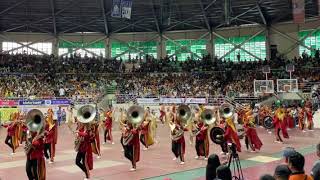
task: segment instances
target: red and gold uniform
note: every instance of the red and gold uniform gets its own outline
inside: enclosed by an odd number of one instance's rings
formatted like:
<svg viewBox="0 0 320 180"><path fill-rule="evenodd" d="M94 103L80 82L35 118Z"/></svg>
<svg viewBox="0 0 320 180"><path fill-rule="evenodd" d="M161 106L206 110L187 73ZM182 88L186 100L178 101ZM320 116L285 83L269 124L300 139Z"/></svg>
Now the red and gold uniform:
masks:
<svg viewBox="0 0 320 180"><path fill-rule="evenodd" d="M26 172L29 180L35 180L33 179L41 180L45 180L46 178L46 170L44 156L44 142L43 137L39 137L35 136L38 134L35 132L31 132L31 138L27 140L30 141L31 141L32 147L28 153L27 152Z"/></svg>
<svg viewBox="0 0 320 180"><path fill-rule="evenodd" d="M305 127L305 120L306 116L305 109L303 107L299 107L298 110L298 119L299 129L303 131Z"/></svg>
<svg viewBox="0 0 320 180"><path fill-rule="evenodd" d="M305 107L307 122L307 126L308 130L312 130L313 126L313 118L312 103L309 101L307 101Z"/></svg>
<svg viewBox="0 0 320 180"><path fill-rule="evenodd" d="M286 113L285 120L287 124L288 127L290 128L294 128L294 120L293 115L291 111L291 108L287 108Z"/></svg>
<svg viewBox="0 0 320 180"><path fill-rule="evenodd" d="M180 158L181 164L184 164L185 160L184 158L185 150L185 144L184 131L188 131L188 129L183 127L180 122L177 118L173 124L172 122L170 126L171 128L172 147L171 149L173 153L175 156L174 160L178 158Z"/></svg>
<svg viewBox="0 0 320 180"><path fill-rule="evenodd" d="M253 115L253 113L250 107L246 107L248 108L244 108L243 125L243 127L245 131L245 136L246 148L249 149L249 145L252 151L256 151L256 149L260 150L263 144L258 136L255 126Z"/></svg>
<svg viewBox="0 0 320 180"><path fill-rule="evenodd" d="M54 162L55 153L56 149L57 139L57 125L53 119L53 113L52 109L49 109L48 112L46 120L45 132L44 145L44 154L46 158L46 159L50 159L50 163ZM48 153L49 151L49 155Z"/></svg>
<svg viewBox="0 0 320 180"><path fill-rule="evenodd" d="M196 124L196 126L198 131L199 131L197 135L196 136L195 146L197 154L197 157L199 157L203 156L204 158L208 158L209 152L209 147L208 130L208 126L201 121Z"/></svg>
<svg viewBox="0 0 320 180"><path fill-rule="evenodd" d="M128 122L128 124L123 126L122 133L122 143L124 150L124 156L131 161L132 166L131 171L135 171L136 169L136 163L139 162L140 158L140 149L139 134L139 130L135 128L130 124Z"/></svg>
<svg viewBox="0 0 320 180"><path fill-rule="evenodd" d="M88 126L86 124L86 127L83 126L79 128L79 130L77 134L80 139L80 144L77 150L76 163L77 166L85 173L86 177L86 178L90 178L90 173L89 171L93 169L93 156L91 143L95 140L95 136L94 132L90 131Z"/></svg>
<svg viewBox="0 0 320 180"><path fill-rule="evenodd" d="M95 123L91 124L91 130L94 135L94 139L91 144L93 153L97 155L99 159L101 155L100 144L99 128L99 123L97 122L93 122Z"/></svg>
<svg viewBox="0 0 320 180"><path fill-rule="evenodd" d="M18 113L13 113L11 118L11 122L9 124L1 125L6 128L7 128L7 136L5 140L5 144L6 144L12 149L12 153L15 153L17 148L19 147L20 139L20 133L21 135L20 129L18 125L18 119L17 121L18 115Z"/></svg>
<svg viewBox="0 0 320 180"><path fill-rule="evenodd" d="M112 114L112 110L111 112L110 110L106 112L105 115L105 119L104 124L105 128L104 133L104 141L106 144L107 140L111 142L112 143L113 143L112 128L112 121L113 123Z"/></svg>
<svg viewBox="0 0 320 180"><path fill-rule="evenodd" d="M240 140L237 133L237 129L236 129L234 124L231 118L229 118L225 120L226 122L225 132L224 136L225 142L224 152L225 152L227 144L228 143L232 143L236 145L236 148L238 152L241 152L241 145Z"/></svg>
<svg viewBox="0 0 320 180"><path fill-rule="evenodd" d="M145 118L140 127L140 142L144 145L145 149L145 150L149 148L148 147L154 144L154 141L152 133L151 124L151 120L148 115L148 117Z"/></svg>
<svg viewBox="0 0 320 180"><path fill-rule="evenodd" d="M159 118L162 123L164 124L165 120L164 119L166 114L165 109L166 108L162 105L160 108L160 114Z"/></svg>
<svg viewBox="0 0 320 180"><path fill-rule="evenodd" d="M283 142L282 138L280 136L280 132L281 130L284 138L289 138L289 136L287 130L287 124L284 119L286 114L286 110L285 109L280 107L275 112L275 114L273 118L273 123L275 128L276 140L278 142Z"/></svg>

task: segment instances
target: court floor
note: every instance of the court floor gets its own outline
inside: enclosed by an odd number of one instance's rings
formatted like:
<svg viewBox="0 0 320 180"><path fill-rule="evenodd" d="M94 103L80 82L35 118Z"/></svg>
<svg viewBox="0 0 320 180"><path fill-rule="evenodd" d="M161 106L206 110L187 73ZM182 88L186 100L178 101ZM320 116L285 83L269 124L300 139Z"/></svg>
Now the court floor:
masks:
<svg viewBox="0 0 320 180"><path fill-rule="evenodd" d="M148 179L153 180L161 180L165 178L189 180L204 180L206 161L194 159L195 155L195 150L194 145L190 145L188 141L189 137L188 133L185 134L186 142L186 162L183 166L177 162L172 160L171 145L169 134L169 128L159 123L157 134L157 139L159 142L146 151L141 150L141 159L137 166L137 171L133 172L129 172L130 167L130 162L124 158L120 141L120 133L116 127L113 134L115 141L114 145L108 144L102 145L102 156L100 159L94 158L94 170L90 172L93 180L107 180L111 179L128 180ZM264 145L261 151L257 153L248 152L242 147L243 152L239 153L244 174L246 180L256 180L261 174L273 172L275 166L283 161L281 158L281 152L284 147L293 146L306 156L306 171L309 172L313 163L316 159L315 150L315 144L320 141L320 130L310 131L304 133L295 129L289 131L290 139L284 144L280 144L274 143L274 134L269 134L264 128L258 128L258 133ZM56 160L54 164L46 164L47 170L47 180L54 180L69 179L78 180L83 179L84 175L78 167L74 163L76 154L73 149L74 138L66 125L59 126L59 133L56 156ZM27 179L25 171L25 162L26 158L23 151L23 147L19 147L18 152L13 156L10 155L10 149L4 143L6 133L6 129L0 128L0 176L1 180L23 180ZM210 153L220 153L220 148L214 144L210 144ZM102 130L101 132L101 141L102 139Z"/></svg>

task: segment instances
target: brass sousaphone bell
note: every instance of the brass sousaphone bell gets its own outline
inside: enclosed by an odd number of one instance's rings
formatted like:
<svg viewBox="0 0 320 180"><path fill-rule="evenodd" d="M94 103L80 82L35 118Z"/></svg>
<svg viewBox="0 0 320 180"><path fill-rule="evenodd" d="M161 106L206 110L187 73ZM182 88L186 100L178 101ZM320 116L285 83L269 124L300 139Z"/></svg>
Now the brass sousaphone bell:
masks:
<svg viewBox="0 0 320 180"><path fill-rule="evenodd" d="M95 119L96 115L97 114L96 109L94 105L89 104L87 105L83 105L78 108L77 109L77 117L78 121L84 124L90 123Z"/></svg>
<svg viewBox="0 0 320 180"><path fill-rule="evenodd" d="M42 128L43 130L45 122L44 120L44 116L42 112L38 109L32 109L27 113L26 120L26 124L29 130L29 131L34 132L39 132Z"/></svg>
<svg viewBox="0 0 320 180"><path fill-rule="evenodd" d="M143 119L144 119L144 115L145 111L144 110L141 106L134 105L130 107L129 108L127 112L127 116L129 123L130 123L135 126L136 126L142 123Z"/></svg>
<svg viewBox="0 0 320 180"><path fill-rule="evenodd" d="M191 117L191 110L189 106L185 105L180 105L177 110L177 119L181 121L179 122L183 125L187 124L187 123Z"/></svg>
<svg viewBox="0 0 320 180"><path fill-rule="evenodd" d="M205 124L210 125L214 123L215 123L216 120L216 116L215 118L213 110L209 109L205 109L201 114L201 118L204 122Z"/></svg>
<svg viewBox="0 0 320 180"><path fill-rule="evenodd" d="M234 114L235 111L233 105L232 105L228 103L225 103L221 105L219 110L221 115L226 119L232 118Z"/></svg>

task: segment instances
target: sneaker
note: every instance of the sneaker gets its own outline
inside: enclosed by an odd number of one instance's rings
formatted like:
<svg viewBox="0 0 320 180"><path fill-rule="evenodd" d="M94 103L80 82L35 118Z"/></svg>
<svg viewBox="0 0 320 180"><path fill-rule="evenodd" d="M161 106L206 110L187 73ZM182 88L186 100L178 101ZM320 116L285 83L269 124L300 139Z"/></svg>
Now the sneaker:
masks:
<svg viewBox="0 0 320 180"><path fill-rule="evenodd" d="M208 159L209 158L205 157L204 160L207 161Z"/></svg>
<svg viewBox="0 0 320 180"><path fill-rule="evenodd" d="M103 145L107 143L105 142L103 142Z"/></svg>
<svg viewBox="0 0 320 180"><path fill-rule="evenodd" d="M121 152L124 152L124 149L122 149Z"/></svg>
<svg viewBox="0 0 320 180"><path fill-rule="evenodd" d="M112 142L111 144L114 145L116 143Z"/></svg>
<svg viewBox="0 0 320 180"><path fill-rule="evenodd" d="M195 159L199 159L199 156L195 156Z"/></svg>
<svg viewBox="0 0 320 180"><path fill-rule="evenodd" d="M145 147L144 146L143 150L146 151L149 149Z"/></svg>
<svg viewBox="0 0 320 180"><path fill-rule="evenodd" d="M182 161L181 163L180 161L180 165L184 165L186 163Z"/></svg>
<svg viewBox="0 0 320 180"><path fill-rule="evenodd" d="M17 153L12 153L9 155L13 156Z"/></svg>
<svg viewBox="0 0 320 180"><path fill-rule="evenodd" d="M50 164L54 163L54 162L50 160L49 163Z"/></svg>
<svg viewBox="0 0 320 180"><path fill-rule="evenodd" d="M97 159L100 159L101 157L102 156L97 156Z"/></svg>
<svg viewBox="0 0 320 180"><path fill-rule="evenodd" d="M227 153L224 152L220 152L220 155L225 155Z"/></svg>
<svg viewBox="0 0 320 180"><path fill-rule="evenodd" d="M252 153L256 153L256 151L254 150L249 151Z"/></svg>
<svg viewBox="0 0 320 180"><path fill-rule="evenodd" d="M131 168L130 171L136 171L136 169L135 168Z"/></svg>
<svg viewBox="0 0 320 180"><path fill-rule="evenodd" d="M176 161L178 159L175 157L171 160Z"/></svg>
<svg viewBox="0 0 320 180"><path fill-rule="evenodd" d="M302 132L305 133L307 131L303 130Z"/></svg>

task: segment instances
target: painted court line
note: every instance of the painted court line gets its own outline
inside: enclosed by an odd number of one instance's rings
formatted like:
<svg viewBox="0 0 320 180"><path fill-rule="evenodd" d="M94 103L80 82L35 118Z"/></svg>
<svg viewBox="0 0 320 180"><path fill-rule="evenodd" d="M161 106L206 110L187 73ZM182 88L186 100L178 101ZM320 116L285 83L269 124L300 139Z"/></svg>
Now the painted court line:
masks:
<svg viewBox="0 0 320 180"><path fill-rule="evenodd" d="M115 161L97 161L99 162L94 162L94 169L108 168L111 167L122 165L126 164L121 162ZM81 169L74 164L73 165L58 167L59 168L54 168L68 173L74 173L81 172Z"/></svg>

